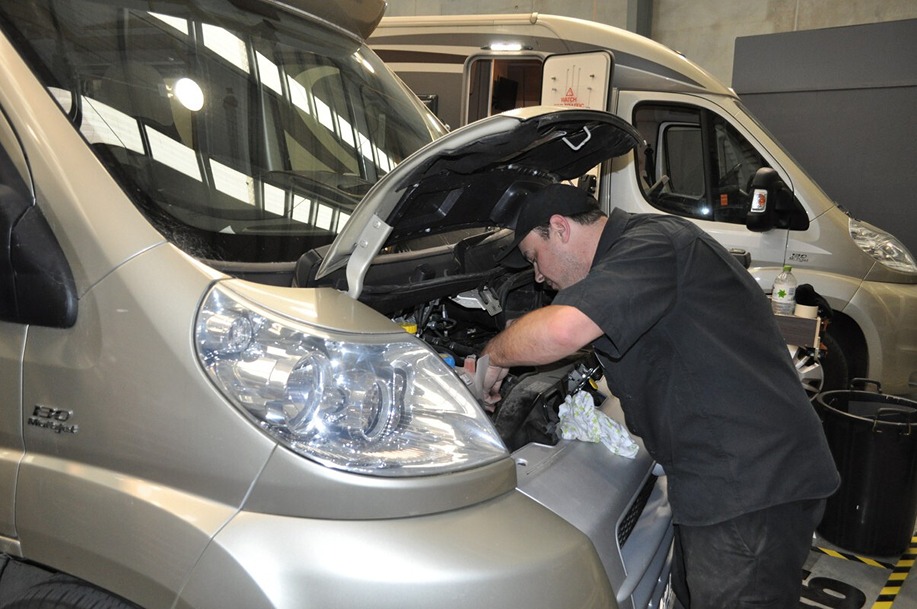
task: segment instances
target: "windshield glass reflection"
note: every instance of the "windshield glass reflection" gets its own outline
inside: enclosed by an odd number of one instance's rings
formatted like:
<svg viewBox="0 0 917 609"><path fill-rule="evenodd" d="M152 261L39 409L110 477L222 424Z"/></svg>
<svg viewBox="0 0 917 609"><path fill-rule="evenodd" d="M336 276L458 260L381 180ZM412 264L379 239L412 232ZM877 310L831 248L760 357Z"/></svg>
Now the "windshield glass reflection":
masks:
<svg viewBox="0 0 917 609"><path fill-rule="evenodd" d="M2 6L38 76L141 211L173 242L199 258L239 262L283 262L296 260L304 251L331 242L371 186L419 147L442 133L441 126L365 46L341 33L275 10L268 15L243 12L231 3L208 0L184 3L167 15L159 2L155 11L137 9L138 3L32 1Z"/></svg>

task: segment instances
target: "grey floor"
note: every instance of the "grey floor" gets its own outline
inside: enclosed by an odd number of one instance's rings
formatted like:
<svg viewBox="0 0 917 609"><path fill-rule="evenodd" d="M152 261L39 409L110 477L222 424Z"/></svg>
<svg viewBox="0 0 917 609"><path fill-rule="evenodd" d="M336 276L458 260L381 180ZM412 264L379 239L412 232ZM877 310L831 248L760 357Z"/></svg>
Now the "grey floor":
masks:
<svg viewBox="0 0 917 609"><path fill-rule="evenodd" d="M837 609L917 609L917 567L914 563L917 558L917 531L909 546L901 555L889 556L870 556L855 553L836 545L817 535L805 567L808 576L804 579L803 597L800 602L800 608Z"/></svg>

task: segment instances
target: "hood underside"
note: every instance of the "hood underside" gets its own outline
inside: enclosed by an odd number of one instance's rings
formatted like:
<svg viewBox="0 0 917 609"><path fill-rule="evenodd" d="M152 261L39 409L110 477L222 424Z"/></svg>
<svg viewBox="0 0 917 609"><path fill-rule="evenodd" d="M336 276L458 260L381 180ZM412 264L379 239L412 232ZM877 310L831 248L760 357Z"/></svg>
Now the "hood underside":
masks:
<svg viewBox="0 0 917 609"><path fill-rule="evenodd" d="M351 294L380 248L415 238L475 227L511 226L524 196L550 183L576 179L606 160L627 153L641 141L639 133L627 122L607 112L591 110L537 107L518 110L481 120L454 131L424 147L404 161L369 191L331 247L318 273L319 278L347 264Z"/></svg>

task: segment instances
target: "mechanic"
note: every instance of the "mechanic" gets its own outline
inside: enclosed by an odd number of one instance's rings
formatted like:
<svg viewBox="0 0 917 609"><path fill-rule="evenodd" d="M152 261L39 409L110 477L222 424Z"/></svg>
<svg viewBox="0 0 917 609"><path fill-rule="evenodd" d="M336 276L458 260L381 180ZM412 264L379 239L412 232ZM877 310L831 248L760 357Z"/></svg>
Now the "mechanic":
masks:
<svg viewBox="0 0 917 609"><path fill-rule="evenodd" d="M676 531L673 585L681 605L698 609L757 607L797 609L800 598L803 568L825 501L839 486L839 477L816 412L807 399L765 295L750 274L728 251L689 221L668 215L630 214L616 209L607 217L587 191L565 184L554 184L526 196L514 226L514 242L500 257L533 265L536 279L559 291L551 304L524 315L491 340L483 352L491 358L484 385L485 401L498 402L500 384L510 366L549 364L592 344L603 365L609 388L621 401L628 429L642 438L650 454L665 469Z"/></svg>

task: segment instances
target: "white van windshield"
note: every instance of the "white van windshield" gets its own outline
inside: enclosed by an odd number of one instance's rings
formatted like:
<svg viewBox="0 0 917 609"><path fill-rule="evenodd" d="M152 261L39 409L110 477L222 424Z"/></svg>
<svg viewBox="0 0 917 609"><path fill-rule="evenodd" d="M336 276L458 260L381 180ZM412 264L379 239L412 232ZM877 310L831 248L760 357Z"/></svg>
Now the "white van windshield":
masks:
<svg viewBox="0 0 917 609"><path fill-rule="evenodd" d="M441 125L367 47L345 33L264 4L245 3L259 10L249 12L228 1L146 2L123 0L118 2L37 0L0 5L4 26L34 71L135 204L165 236L191 254L204 259L251 263L292 261L311 248L331 243L369 187L415 150L443 133Z"/></svg>

